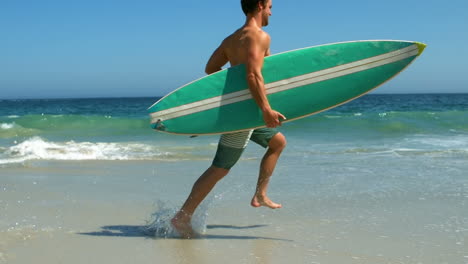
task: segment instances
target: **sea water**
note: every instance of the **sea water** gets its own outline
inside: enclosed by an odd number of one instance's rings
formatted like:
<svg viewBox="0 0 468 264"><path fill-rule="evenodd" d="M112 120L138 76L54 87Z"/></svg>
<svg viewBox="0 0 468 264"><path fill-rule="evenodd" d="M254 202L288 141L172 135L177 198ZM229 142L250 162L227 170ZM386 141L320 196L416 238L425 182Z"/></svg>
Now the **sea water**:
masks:
<svg viewBox="0 0 468 264"><path fill-rule="evenodd" d="M196 230L209 234L218 231L232 232L226 238L236 238L237 232L244 232L242 238L263 239L276 238L288 241L292 252L302 247L306 262L313 263L333 259L331 252L351 252L364 263L365 256L372 256L382 263L466 263L468 258L468 94L428 94L388 95L370 94L325 112L285 124L279 130L286 136L288 144L281 157L270 184L269 194L272 200L283 203L283 208L273 212L247 208L253 193L259 164L265 150L251 143L228 177L219 183L198 212ZM46 208L58 206L70 195L74 201L85 197L94 201L108 200L131 202L151 201L159 206L142 217L156 233L168 234L168 220L186 198L194 181L210 164L216 149L218 136L201 136L194 138L166 134L150 130L147 108L159 98L103 98L87 99L0 100L0 193L9 191L13 185L27 179L32 187L39 185L41 180L55 177L62 187L46 187L69 190L65 197L47 199ZM0 205L5 213L0 220L0 232L12 228L16 203L0 198ZM30 171L36 178L27 178L24 171ZM333 257L340 260L347 260L341 253ZM86 170L78 171L76 162ZM52 167L62 172L49 172Z"/></svg>
<svg viewBox="0 0 468 264"><path fill-rule="evenodd" d="M149 128L149 120L146 110L157 98L105 98L99 99L0 100L0 162L3 166L16 165L32 160L145 160L166 161L211 159L217 142L217 136L205 136L194 139L155 132ZM355 153L357 158L365 155L372 157L384 155L397 155L418 156L460 159L466 158L468 146L468 94L416 94L414 95L368 95L326 112L286 124L280 129L287 137L290 144L284 154L285 159L315 155L313 162L322 159L330 160L331 166L339 166L339 162L333 163L333 159L343 159Z"/></svg>

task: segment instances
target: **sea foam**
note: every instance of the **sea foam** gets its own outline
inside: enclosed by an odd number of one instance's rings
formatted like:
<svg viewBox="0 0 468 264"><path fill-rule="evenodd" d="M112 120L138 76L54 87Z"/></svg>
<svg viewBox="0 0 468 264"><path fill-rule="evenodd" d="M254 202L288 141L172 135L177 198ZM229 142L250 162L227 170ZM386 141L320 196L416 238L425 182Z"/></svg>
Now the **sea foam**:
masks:
<svg viewBox="0 0 468 264"><path fill-rule="evenodd" d="M0 125L0 129L6 130L11 129L16 125L13 123L1 123Z"/></svg>
<svg viewBox="0 0 468 264"><path fill-rule="evenodd" d="M181 158L177 153L173 153L159 149L157 146L147 145L142 143L122 142L99 142L95 143L91 142L77 142L73 141L61 142L52 142L36 136L8 148L4 148L0 156L0 164L17 163L29 160L168 160Z"/></svg>

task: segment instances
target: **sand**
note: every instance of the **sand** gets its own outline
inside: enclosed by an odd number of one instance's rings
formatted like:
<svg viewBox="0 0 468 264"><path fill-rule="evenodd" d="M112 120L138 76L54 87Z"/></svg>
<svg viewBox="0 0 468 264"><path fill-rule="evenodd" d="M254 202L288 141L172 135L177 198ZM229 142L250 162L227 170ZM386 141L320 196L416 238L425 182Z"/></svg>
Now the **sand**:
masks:
<svg viewBox="0 0 468 264"><path fill-rule="evenodd" d="M173 163L135 162L33 162L19 166L0 168L0 263L19 264L94 263L338 263L468 263L467 235L468 217L459 197L437 199L436 195L423 197L395 192L374 196L356 193L345 195L322 195L319 200L313 190L304 189L303 185L279 178L272 182L271 196L283 204L284 208L277 210L251 208L249 204L256 177L247 176L246 172L255 170L258 163L254 160L244 164L218 186L200 209L196 218L198 230L203 233L198 239L184 240L173 236L165 237L148 232L147 226L155 223L155 215L161 220L167 219L182 203L197 176L196 172L182 178L182 173L201 171L206 163L190 161ZM278 167L277 177L292 172L290 168ZM306 173L305 168L296 167L295 173Z"/></svg>

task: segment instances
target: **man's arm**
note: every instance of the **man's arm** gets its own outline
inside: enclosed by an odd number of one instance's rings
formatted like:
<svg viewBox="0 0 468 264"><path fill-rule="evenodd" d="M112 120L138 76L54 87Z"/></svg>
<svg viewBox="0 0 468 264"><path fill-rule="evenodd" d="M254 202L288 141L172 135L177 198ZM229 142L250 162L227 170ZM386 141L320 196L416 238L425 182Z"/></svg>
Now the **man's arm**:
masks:
<svg viewBox="0 0 468 264"><path fill-rule="evenodd" d="M272 110L266 95L263 76L261 71L263 66L264 57L269 54L270 37L266 33L262 32L246 39L247 56L246 71L248 85L252 96L263 113L264 120L267 127L276 127L282 124L281 123L280 119L286 119L282 114L276 111Z"/></svg>
<svg viewBox="0 0 468 264"><path fill-rule="evenodd" d="M211 74L216 72L222 70L222 68L228 61L228 59L221 44L214 52L211 56L206 66L205 71L207 74Z"/></svg>

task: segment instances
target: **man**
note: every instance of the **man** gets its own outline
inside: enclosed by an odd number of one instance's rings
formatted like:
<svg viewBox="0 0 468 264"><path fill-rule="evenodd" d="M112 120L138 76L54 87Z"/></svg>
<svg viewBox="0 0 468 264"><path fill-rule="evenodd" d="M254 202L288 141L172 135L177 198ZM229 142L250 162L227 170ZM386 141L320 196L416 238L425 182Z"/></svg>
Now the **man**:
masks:
<svg viewBox="0 0 468 264"><path fill-rule="evenodd" d="M281 204L274 203L266 195L269 179L272 174L280 155L286 144L285 136L273 129L281 124L281 120L285 118L282 114L272 109L266 96L263 77L261 72L265 56L270 55L270 36L261 29L268 24L272 6L271 0L241 0L242 9L246 15L246 22L242 27L226 38L214 52L206 65L206 73L211 74L220 70L228 62L233 66L241 64L246 64L246 76L250 91L259 108L263 113L263 118L267 128L221 135L217 151L212 166L205 171L195 183L187 200L171 221L172 225L183 238L191 238L195 235L191 225L191 218L197 207L208 194L219 180L226 176L233 165L237 162L250 139L258 144L268 148L261 162L257 186L251 202L252 207L266 206L273 209L281 208Z"/></svg>

